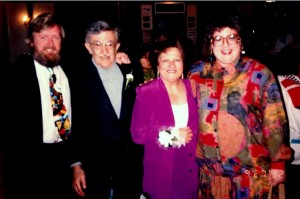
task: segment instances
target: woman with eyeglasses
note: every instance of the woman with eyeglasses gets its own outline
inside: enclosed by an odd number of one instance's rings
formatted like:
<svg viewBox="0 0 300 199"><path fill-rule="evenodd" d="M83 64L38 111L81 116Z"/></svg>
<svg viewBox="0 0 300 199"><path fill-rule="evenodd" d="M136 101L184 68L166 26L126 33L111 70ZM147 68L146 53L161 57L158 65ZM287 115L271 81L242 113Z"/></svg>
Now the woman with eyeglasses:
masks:
<svg viewBox="0 0 300 199"><path fill-rule="evenodd" d="M205 198L210 199L263 198L274 197L280 193L284 195L282 183L285 179L285 162L291 158L291 149L284 144L286 133L285 125L287 121L280 92L272 73L267 67L258 61L242 54L242 48L241 28L236 17L219 17L219 21L215 21L208 29L204 41L203 50L204 59L193 64L189 72L188 77L198 82L200 89L198 93L199 115L199 131L198 144L196 153L199 170L199 199Z"/></svg>

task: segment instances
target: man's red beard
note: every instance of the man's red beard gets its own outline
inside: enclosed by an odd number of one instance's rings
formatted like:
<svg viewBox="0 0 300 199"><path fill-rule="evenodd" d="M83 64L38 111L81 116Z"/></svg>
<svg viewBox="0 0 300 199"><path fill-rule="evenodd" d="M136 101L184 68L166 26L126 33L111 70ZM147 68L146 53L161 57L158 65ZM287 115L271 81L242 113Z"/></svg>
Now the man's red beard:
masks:
<svg viewBox="0 0 300 199"><path fill-rule="evenodd" d="M35 60L39 62L41 64L47 67L48 67L52 68L56 66L60 60L60 55L57 53L40 53L35 56Z"/></svg>

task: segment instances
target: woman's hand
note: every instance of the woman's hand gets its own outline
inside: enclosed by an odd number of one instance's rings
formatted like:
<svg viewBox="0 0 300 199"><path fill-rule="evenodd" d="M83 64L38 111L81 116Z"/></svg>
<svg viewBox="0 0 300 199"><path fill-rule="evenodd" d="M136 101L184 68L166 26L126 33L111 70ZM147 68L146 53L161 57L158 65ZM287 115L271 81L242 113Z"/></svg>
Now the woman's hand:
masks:
<svg viewBox="0 0 300 199"><path fill-rule="evenodd" d="M173 133L173 134L177 140L173 143L177 146L181 147L182 145L185 146L185 144L189 143L191 141L193 134L192 135L192 130L188 127L184 127L182 128L176 129Z"/></svg>
<svg viewBox="0 0 300 199"><path fill-rule="evenodd" d="M130 64L131 62L131 61L126 53L122 52L117 52L116 58L116 62L119 64Z"/></svg>
<svg viewBox="0 0 300 199"><path fill-rule="evenodd" d="M285 180L285 170L275 169L271 169L269 173L268 182L269 180L269 185L271 186L275 186L281 183Z"/></svg>
<svg viewBox="0 0 300 199"><path fill-rule="evenodd" d="M188 127L184 127L186 128L179 128L179 136L182 140L184 143L185 144L189 143L192 139L193 134L191 129Z"/></svg>

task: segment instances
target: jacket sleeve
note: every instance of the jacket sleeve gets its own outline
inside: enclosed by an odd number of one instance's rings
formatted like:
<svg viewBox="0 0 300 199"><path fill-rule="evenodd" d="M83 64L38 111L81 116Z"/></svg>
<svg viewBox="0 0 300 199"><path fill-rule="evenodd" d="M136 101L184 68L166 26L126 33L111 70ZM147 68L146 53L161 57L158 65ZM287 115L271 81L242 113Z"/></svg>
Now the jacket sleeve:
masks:
<svg viewBox="0 0 300 199"><path fill-rule="evenodd" d="M133 141L138 144L145 144L151 135L151 129L150 124L151 126L150 117L151 111L153 111L150 104L149 99L149 93L144 89L143 91L142 87L137 87L136 92L136 98L133 110L131 124L131 132Z"/></svg>
<svg viewBox="0 0 300 199"><path fill-rule="evenodd" d="M288 132L286 127L287 123L287 120L283 104L282 99L278 86L272 73L271 72L263 96L265 107L263 114L263 131L266 138L267 145L270 153L271 161L271 168L276 169L284 169L284 162L291 159L292 152L290 148L285 144L285 140L288 136L287 134ZM275 92L278 93L275 98Z"/></svg>

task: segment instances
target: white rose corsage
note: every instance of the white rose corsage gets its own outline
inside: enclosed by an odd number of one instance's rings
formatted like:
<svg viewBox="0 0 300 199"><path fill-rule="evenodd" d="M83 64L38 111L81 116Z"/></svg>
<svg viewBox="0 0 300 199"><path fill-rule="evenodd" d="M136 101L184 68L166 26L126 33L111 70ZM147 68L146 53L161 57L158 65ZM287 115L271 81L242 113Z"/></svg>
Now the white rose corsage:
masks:
<svg viewBox="0 0 300 199"><path fill-rule="evenodd" d="M129 83L133 81L134 80L134 76L132 74L132 72L128 74L126 74L126 82L125 89L128 87Z"/></svg>
<svg viewBox="0 0 300 199"><path fill-rule="evenodd" d="M185 146L185 139L182 138L179 133L179 129L177 128L168 128L160 131L158 136L158 140L160 144L167 148L168 147L176 147L180 148L182 145Z"/></svg>

